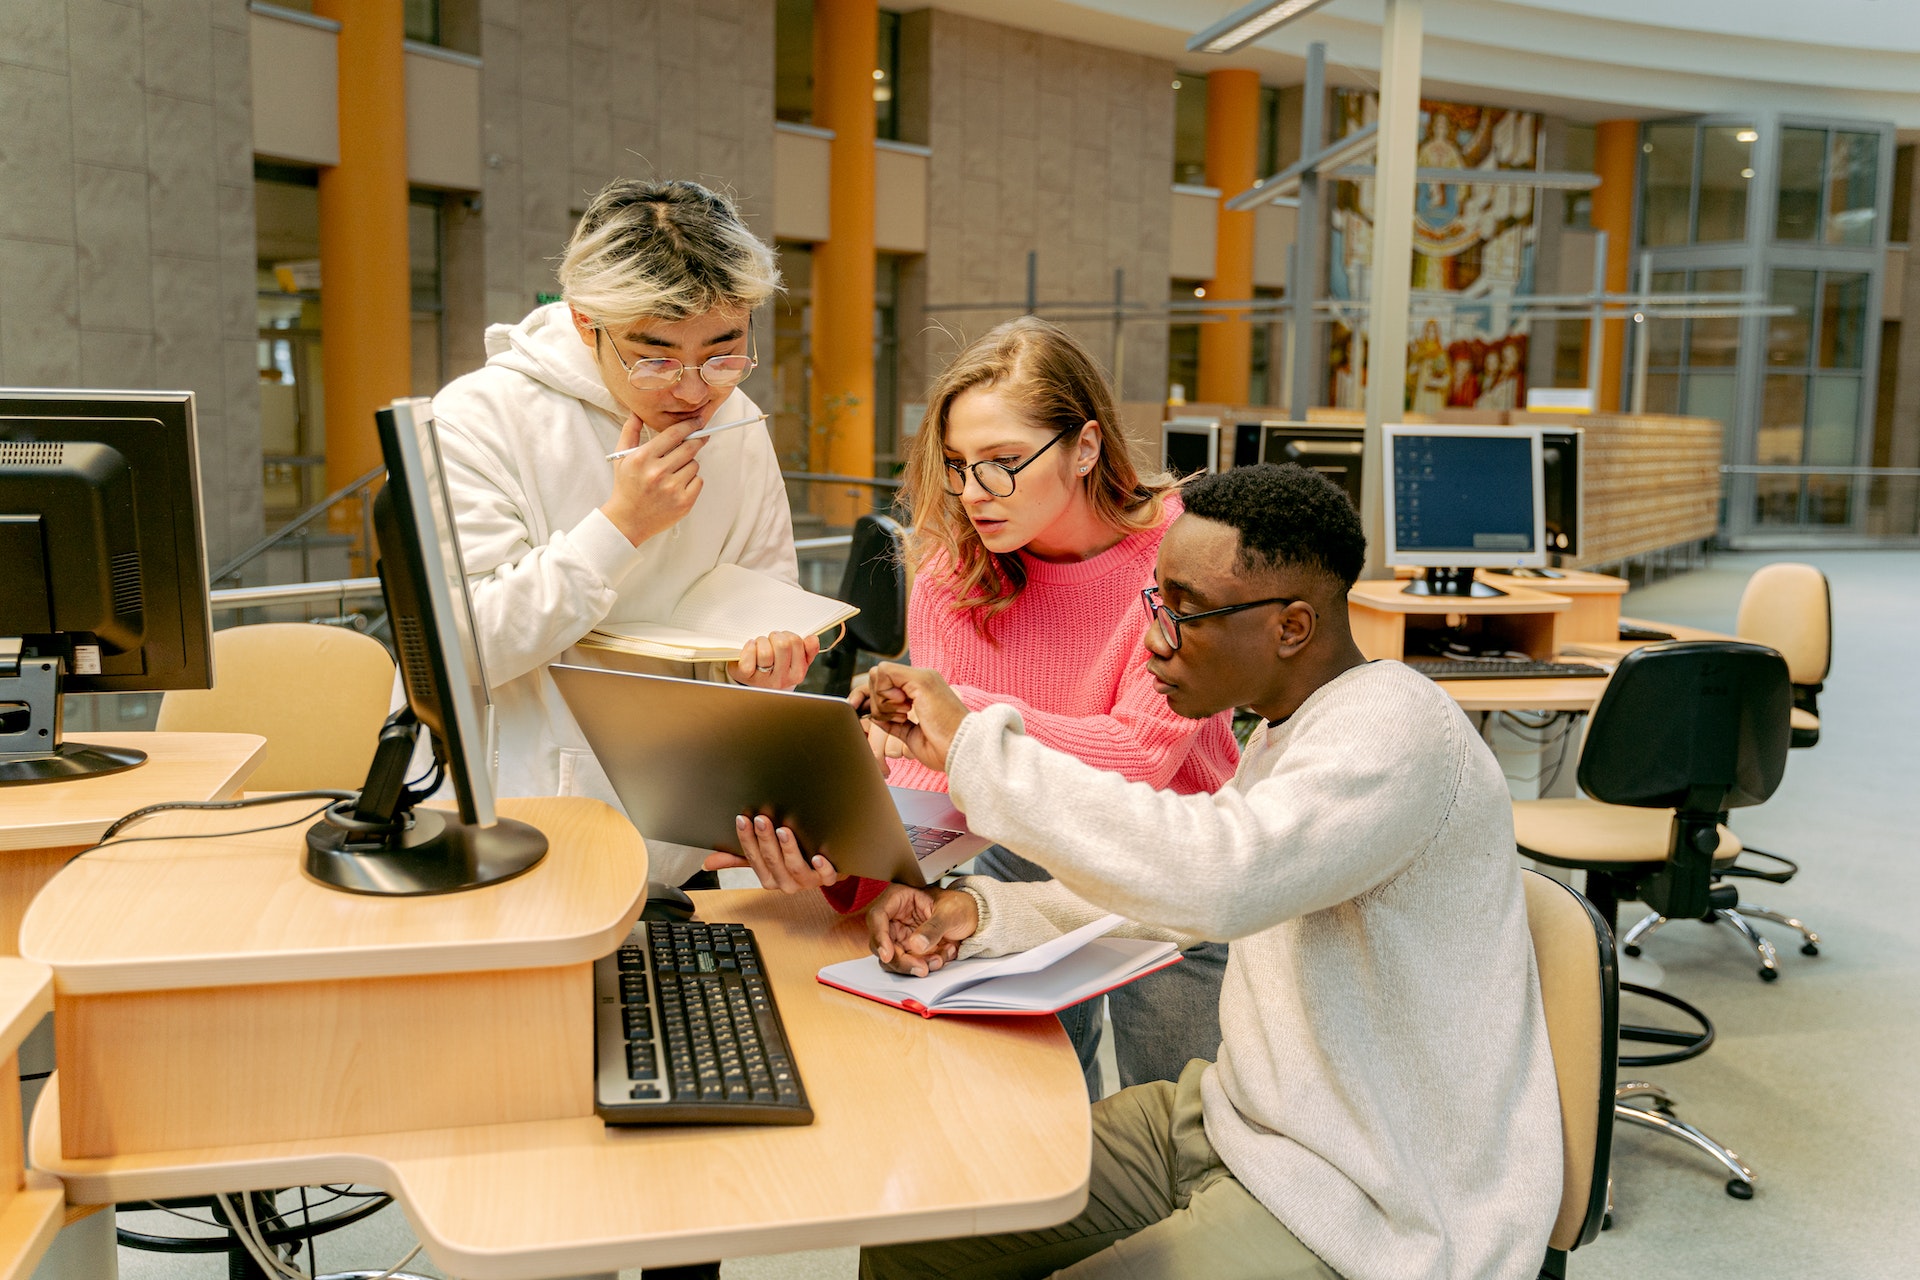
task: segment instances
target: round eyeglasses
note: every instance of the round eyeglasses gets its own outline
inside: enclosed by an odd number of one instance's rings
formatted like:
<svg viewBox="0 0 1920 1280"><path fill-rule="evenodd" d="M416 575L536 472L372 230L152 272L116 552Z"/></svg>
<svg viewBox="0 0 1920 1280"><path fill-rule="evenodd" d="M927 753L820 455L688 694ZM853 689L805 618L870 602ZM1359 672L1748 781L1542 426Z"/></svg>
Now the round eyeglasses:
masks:
<svg viewBox="0 0 1920 1280"><path fill-rule="evenodd" d="M1079 431L1081 427L1069 427L1063 429L1024 461L1012 466L993 461L980 461L969 464L949 459L944 464L945 492L957 498L965 493L967 477L970 472L983 491L992 497L1003 498L1011 496L1015 492L1017 474L1030 465L1055 444L1069 434Z"/></svg>
<svg viewBox="0 0 1920 1280"><path fill-rule="evenodd" d="M1288 605L1298 602L1297 598L1278 597L1245 602L1210 610L1186 614L1177 613L1159 599L1160 588L1156 585L1144 588L1142 592L1143 604L1163 640L1171 650L1178 651L1182 643L1181 626L1199 620L1231 614L1270 604Z"/></svg>
<svg viewBox="0 0 1920 1280"><path fill-rule="evenodd" d="M757 339L750 355L716 355L697 365L691 365L674 358L642 358L629 363L621 354L618 346L609 335L608 343L632 386L640 390L659 390L675 386L686 373L694 373L709 387L720 389L735 387L745 380L757 366ZM596 340L604 330L595 328Z"/></svg>

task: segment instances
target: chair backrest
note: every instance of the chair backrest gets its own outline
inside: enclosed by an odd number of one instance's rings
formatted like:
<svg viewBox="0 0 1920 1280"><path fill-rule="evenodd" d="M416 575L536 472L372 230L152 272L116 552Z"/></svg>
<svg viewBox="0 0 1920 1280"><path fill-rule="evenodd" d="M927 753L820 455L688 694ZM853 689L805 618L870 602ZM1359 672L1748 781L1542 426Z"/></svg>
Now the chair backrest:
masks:
<svg viewBox="0 0 1920 1280"><path fill-rule="evenodd" d="M857 518L853 527L847 563L837 598L859 608L861 612L848 622L848 633L840 644L889 658L899 656L907 648L906 617L908 587L904 560L905 534L898 523L884 514L866 514Z"/></svg>
<svg viewBox="0 0 1920 1280"><path fill-rule="evenodd" d="M1612 934L1592 904L1568 887L1535 871L1523 871L1528 918L1559 1095L1563 1137L1563 1193L1548 1246L1566 1252L1591 1242L1599 1232L1606 1207L1613 1114L1618 1027L1618 978Z"/></svg>
<svg viewBox="0 0 1920 1280"><path fill-rule="evenodd" d="M357 789L364 783L393 694L394 663L380 642L346 628L300 623L245 626L215 632L215 686L212 690L168 692L163 699L156 728L164 731L251 732L268 739L260 764L247 783L248 790Z"/></svg>
<svg viewBox="0 0 1920 1280"><path fill-rule="evenodd" d="M1621 660L1594 711L1579 764L1578 781L1582 791L1604 803L1675 810L1667 862L1640 883L1636 895L1661 914L1676 919L1704 919L1709 911L1713 859L1723 839L1721 825L1728 809L1762 803L1772 795L1783 775L1790 742L1792 693L1785 660L1773 649L1736 640L1656 643L1633 651Z"/></svg>
<svg viewBox="0 0 1920 1280"><path fill-rule="evenodd" d="M1829 673L1831 660L1831 609L1829 580L1815 567L1803 563L1780 562L1764 566L1751 576L1741 596L1735 629L1738 637L1778 650L1787 661L1792 684L1819 686Z"/></svg>

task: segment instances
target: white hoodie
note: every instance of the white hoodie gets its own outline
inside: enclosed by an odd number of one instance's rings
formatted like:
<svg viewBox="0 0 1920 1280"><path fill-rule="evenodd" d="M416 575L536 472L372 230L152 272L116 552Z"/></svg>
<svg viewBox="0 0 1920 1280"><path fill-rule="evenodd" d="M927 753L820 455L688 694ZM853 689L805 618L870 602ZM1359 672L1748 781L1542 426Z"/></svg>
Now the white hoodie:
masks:
<svg viewBox="0 0 1920 1280"><path fill-rule="evenodd" d="M603 456L616 448L627 412L611 397L563 302L538 308L516 326L492 325L486 333L487 366L450 383L433 402L499 736L498 795L509 796L587 795L621 806L547 671L546 666L603 621L664 621L692 583L719 564L736 563L798 584L797 563L787 499L767 427L760 423L710 436L697 461L704 484L693 510L673 527L635 547L598 508L611 498L614 468ZM653 846L653 878L675 885L698 869L698 851ZM760 412L738 389L717 409L712 421L723 422Z"/></svg>

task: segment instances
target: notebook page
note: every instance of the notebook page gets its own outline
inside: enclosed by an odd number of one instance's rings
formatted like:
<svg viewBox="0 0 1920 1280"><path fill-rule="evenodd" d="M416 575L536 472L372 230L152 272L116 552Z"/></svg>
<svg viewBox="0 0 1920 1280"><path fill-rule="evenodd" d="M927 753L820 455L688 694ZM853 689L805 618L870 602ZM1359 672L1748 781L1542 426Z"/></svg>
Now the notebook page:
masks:
<svg viewBox="0 0 1920 1280"><path fill-rule="evenodd" d="M886 970L872 955L825 967L822 973L843 984L895 1002L914 1001L929 1007L938 1006L953 993L995 978L1030 973L1048 968L1124 922L1122 917L1114 913L1031 949L998 957L976 957L951 963L922 978Z"/></svg>
<svg viewBox="0 0 1920 1280"><path fill-rule="evenodd" d="M949 995L937 1004L943 1010L991 1012L1048 1009L1073 1004L1121 984L1175 954L1178 949L1173 943L1143 939L1101 938L1039 972L1003 976Z"/></svg>
<svg viewBox="0 0 1920 1280"><path fill-rule="evenodd" d="M737 565L723 564L706 574L688 591L667 620L672 626L706 636L727 638L734 647L779 629L804 636L819 634L855 612L842 602L806 591L770 576Z"/></svg>

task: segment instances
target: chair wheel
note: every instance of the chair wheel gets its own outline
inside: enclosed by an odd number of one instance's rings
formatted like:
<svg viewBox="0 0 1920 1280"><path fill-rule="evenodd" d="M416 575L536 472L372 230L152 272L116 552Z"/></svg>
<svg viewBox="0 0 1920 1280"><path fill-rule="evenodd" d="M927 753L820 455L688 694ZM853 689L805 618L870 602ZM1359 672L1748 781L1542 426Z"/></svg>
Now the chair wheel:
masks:
<svg viewBox="0 0 1920 1280"><path fill-rule="evenodd" d="M1776 969L1762 968L1757 971L1761 979L1766 982L1773 982L1778 980L1779 974Z"/></svg>
<svg viewBox="0 0 1920 1280"><path fill-rule="evenodd" d="M1816 956L1820 954L1818 946L1811 943L1805 943L1800 949L1801 954L1808 956Z"/></svg>
<svg viewBox="0 0 1920 1280"><path fill-rule="evenodd" d="M1731 1179L1726 1184L1727 1194L1734 1198L1744 1200L1752 1200L1754 1193L1754 1187L1750 1182L1740 1179Z"/></svg>
<svg viewBox="0 0 1920 1280"><path fill-rule="evenodd" d="M1623 947L1626 956L1638 958L1642 952L1641 947L1637 944L1633 944Z"/></svg>

